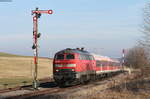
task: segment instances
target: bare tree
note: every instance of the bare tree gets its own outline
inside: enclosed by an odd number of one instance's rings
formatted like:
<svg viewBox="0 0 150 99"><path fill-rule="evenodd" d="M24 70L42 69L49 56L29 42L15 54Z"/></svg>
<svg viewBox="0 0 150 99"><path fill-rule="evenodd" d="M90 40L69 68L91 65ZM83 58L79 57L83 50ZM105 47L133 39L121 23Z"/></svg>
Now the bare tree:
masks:
<svg viewBox="0 0 150 99"><path fill-rule="evenodd" d="M137 68L141 70L141 73L144 75L148 75L146 74L150 75L150 1L145 7L143 11L143 22L141 30L142 29L143 38L142 36L140 40L139 39L139 44L136 46L130 49L126 52L125 59L125 65L129 67L132 66L133 68Z"/></svg>
<svg viewBox="0 0 150 99"><path fill-rule="evenodd" d="M143 36L139 42L139 44L140 46L145 48L147 52L148 51L149 53L150 47L150 3L148 3L144 9L143 12L143 21L142 30Z"/></svg>
<svg viewBox="0 0 150 99"><path fill-rule="evenodd" d="M130 49L126 52L125 61L125 65L128 66L132 66L134 68L140 68L140 69L145 67L149 65L149 62L147 54L144 48L136 46L137 47L134 47Z"/></svg>

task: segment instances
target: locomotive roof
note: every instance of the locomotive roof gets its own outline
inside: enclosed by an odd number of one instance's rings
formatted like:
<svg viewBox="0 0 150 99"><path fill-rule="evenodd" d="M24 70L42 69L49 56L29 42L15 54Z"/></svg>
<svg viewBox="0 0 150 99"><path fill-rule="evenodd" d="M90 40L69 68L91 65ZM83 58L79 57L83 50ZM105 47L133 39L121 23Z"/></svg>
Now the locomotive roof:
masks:
<svg viewBox="0 0 150 99"><path fill-rule="evenodd" d="M71 53L76 53L81 54L92 55L93 56L95 60L102 60L106 61L119 62L117 59L113 59L107 56L103 56L92 53L89 53L89 52L82 49L75 49L67 48L65 49L60 51L55 54Z"/></svg>
<svg viewBox="0 0 150 99"><path fill-rule="evenodd" d="M56 53L56 54L67 53L72 53L85 54L92 55L87 51L79 49L72 49L68 48L63 50L62 50Z"/></svg>

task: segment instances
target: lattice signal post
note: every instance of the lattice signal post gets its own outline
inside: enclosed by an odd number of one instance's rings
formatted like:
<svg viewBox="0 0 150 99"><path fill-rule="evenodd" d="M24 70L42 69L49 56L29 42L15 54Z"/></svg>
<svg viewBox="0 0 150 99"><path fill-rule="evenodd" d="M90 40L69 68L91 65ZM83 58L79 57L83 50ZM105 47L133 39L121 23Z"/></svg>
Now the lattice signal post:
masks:
<svg viewBox="0 0 150 99"><path fill-rule="evenodd" d="M39 39L41 34L39 33L38 32L38 19L42 16L40 15L45 13L46 14L51 14L54 12L51 10L38 10L38 8L35 9L37 10L32 10L32 15L34 15L33 18L33 44L32 48L34 53L34 65L35 63L34 77L33 85L34 89L38 89L37 77L38 69L38 37Z"/></svg>

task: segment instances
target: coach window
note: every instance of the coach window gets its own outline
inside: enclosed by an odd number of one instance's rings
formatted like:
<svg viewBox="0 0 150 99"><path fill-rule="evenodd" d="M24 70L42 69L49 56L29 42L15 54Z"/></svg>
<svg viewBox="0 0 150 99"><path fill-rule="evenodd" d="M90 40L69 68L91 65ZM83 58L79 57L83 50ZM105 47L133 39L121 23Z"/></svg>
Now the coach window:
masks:
<svg viewBox="0 0 150 99"><path fill-rule="evenodd" d="M75 59L74 55L72 54L68 54L67 56L66 54L66 59Z"/></svg>
<svg viewBox="0 0 150 99"><path fill-rule="evenodd" d="M102 66L107 66L108 65L107 61L102 61L101 64L102 62Z"/></svg>
<svg viewBox="0 0 150 99"><path fill-rule="evenodd" d="M114 66L114 62L111 62L111 66Z"/></svg>
<svg viewBox="0 0 150 99"><path fill-rule="evenodd" d="M103 66L107 66L107 62L105 61L103 61Z"/></svg>
<svg viewBox="0 0 150 99"><path fill-rule="evenodd" d="M56 57L56 59L60 59L60 60L64 59L64 55L62 54L58 54Z"/></svg>
<svg viewBox="0 0 150 99"><path fill-rule="evenodd" d="M96 60L96 66L102 66L101 62L98 60Z"/></svg>

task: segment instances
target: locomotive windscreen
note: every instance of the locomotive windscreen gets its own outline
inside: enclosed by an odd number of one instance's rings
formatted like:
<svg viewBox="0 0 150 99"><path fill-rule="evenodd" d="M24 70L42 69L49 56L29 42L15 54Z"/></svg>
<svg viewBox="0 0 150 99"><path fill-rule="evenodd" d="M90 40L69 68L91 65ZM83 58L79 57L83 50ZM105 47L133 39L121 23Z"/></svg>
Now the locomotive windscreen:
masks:
<svg viewBox="0 0 150 99"><path fill-rule="evenodd" d="M75 59L74 55L72 54L67 54L66 57L66 59Z"/></svg>
<svg viewBox="0 0 150 99"><path fill-rule="evenodd" d="M64 58L64 55L62 54L58 54L56 57L56 59L61 60L65 59Z"/></svg>

